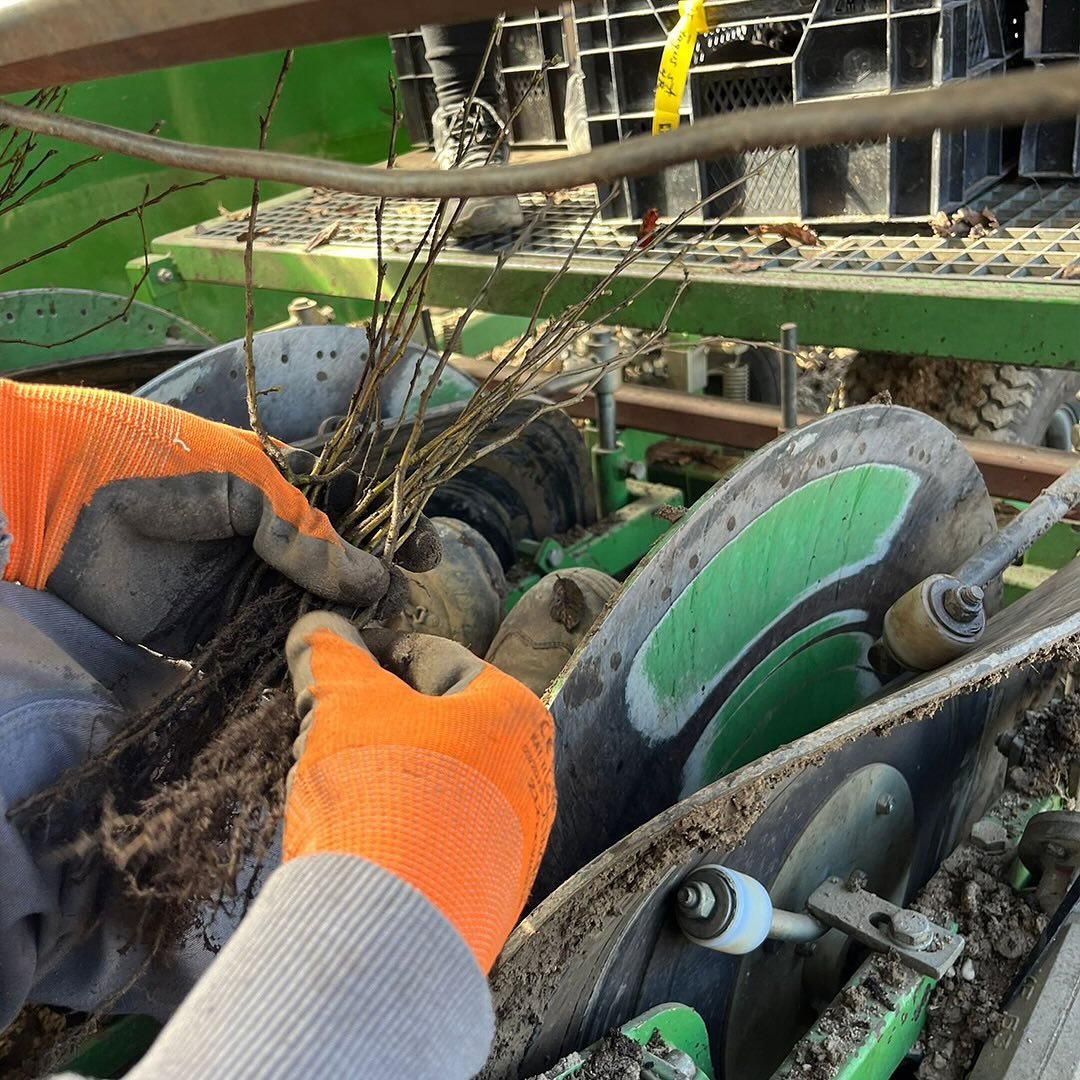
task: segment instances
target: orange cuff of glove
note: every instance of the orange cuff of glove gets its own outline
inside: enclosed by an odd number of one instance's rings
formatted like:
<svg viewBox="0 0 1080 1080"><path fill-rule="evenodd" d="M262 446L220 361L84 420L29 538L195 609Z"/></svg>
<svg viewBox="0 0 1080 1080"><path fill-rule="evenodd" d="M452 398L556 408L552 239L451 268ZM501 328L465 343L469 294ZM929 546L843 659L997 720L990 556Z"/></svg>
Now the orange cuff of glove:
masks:
<svg viewBox="0 0 1080 1080"><path fill-rule="evenodd" d="M484 972L489 970L527 900L554 816L552 719L537 698L522 685L488 665L462 689L440 697L421 694L382 668L370 655L326 629L310 635L315 714L293 780L286 813L284 859L326 851L363 856L411 884L445 915L466 941Z"/></svg>
<svg viewBox="0 0 1080 1080"><path fill-rule="evenodd" d="M139 478L167 478L199 473L230 474L263 490L276 515L294 525L301 532L337 545L341 543L324 515L312 509L299 491L283 481L255 435L190 415L164 405L108 391L87 388L27 385L0 379L0 410L4 430L0 434L0 477L2 481L2 503L13 539L4 578L42 589L59 562L80 513L98 489L114 481Z"/></svg>

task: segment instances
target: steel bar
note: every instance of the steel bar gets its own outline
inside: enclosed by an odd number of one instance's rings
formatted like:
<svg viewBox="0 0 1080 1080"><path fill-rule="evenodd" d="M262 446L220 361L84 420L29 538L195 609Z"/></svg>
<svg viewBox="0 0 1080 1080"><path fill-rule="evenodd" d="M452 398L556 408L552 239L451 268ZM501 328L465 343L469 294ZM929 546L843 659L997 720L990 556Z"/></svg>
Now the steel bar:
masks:
<svg viewBox="0 0 1080 1080"><path fill-rule="evenodd" d="M295 155L185 143L47 112L0 102L0 123L104 150L191 171L330 188L344 192L392 197L454 198L557 191L627 176L647 175L665 166L760 148L809 147L873 138L926 136L937 130L955 130L1070 117L1080 113L1080 65L1010 73L991 80L960 81L937 88L884 97L877 96L745 110L710 118L658 137L633 137L583 154L496 169L448 170L404 170L356 165Z"/></svg>
<svg viewBox="0 0 1080 1080"><path fill-rule="evenodd" d="M781 325L781 350L780 357L781 379L781 428L784 432L798 427L796 411L797 381L797 371L795 355L797 348L797 326L793 323L787 322Z"/></svg>
<svg viewBox="0 0 1080 1080"><path fill-rule="evenodd" d="M1021 513L1014 518L989 541L969 558L956 570L955 575L961 582L970 585L984 586L1000 574L1054 525L1061 521L1080 501L1080 465L1075 465L1056 479Z"/></svg>
<svg viewBox="0 0 1080 1080"><path fill-rule="evenodd" d="M827 932L828 928L822 923L811 915L774 908L768 938L772 940L793 943L809 943L817 940Z"/></svg>

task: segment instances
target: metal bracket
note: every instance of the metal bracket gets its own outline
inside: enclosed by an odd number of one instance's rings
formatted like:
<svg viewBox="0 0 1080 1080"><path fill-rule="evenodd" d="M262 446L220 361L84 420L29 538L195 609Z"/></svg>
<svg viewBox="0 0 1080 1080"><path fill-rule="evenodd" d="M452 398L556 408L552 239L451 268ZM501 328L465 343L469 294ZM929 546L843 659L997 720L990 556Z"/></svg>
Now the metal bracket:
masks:
<svg viewBox="0 0 1080 1080"><path fill-rule="evenodd" d="M134 285L141 282L140 293L154 300L180 291L186 286L179 269L172 256L165 254L150 254L145 257L139 257L131 260L124 266L129 280Z"/></svg>
<svg viewBox="0 0 1080 1080"><path fill-rule="evenodd" d="M811 914L827 925L841 930L875 951L895 950L904 963L916 971L935 979L941 979L958 960L964 948L964 938L932 922L920 913L901 908L884 899L862 889L852 887L839 878L831 877L810 896L807 906Z"/></svg>

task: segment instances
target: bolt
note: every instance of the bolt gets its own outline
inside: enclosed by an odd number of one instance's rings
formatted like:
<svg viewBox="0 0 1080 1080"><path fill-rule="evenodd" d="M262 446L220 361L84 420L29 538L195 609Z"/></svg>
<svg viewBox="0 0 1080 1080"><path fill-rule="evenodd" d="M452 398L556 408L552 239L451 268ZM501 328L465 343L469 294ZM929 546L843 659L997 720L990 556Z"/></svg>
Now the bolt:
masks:
<svg viewBox="0 0 1080 1080"><path fill-rule="evenodd" d="M1005 827L998 822L988 818L984 818L976 822L972 827L970 837L973 844L981 850L991 854L999 854L1004 852L1008 845L1008 835Z"/></svg>
<svg viewBox="0 0 1080 1080"><path fill-rule="evenodd" d="M547 556L547 561L551 567L556 568L563 563L565 554L562 548L557 547L553 547L549 552Z"/></svg>
<svg viewBox="0 0 1080 1080"><path fill-rule="evenodd" d="M690 881L680 886L676 899L680 914L688 918L707 920L716 907L716 895L708 884L698 881Z"/></svg>
<svg viewBox="0 0 1080 1080"><path fill-rule="evenodd" d="M964 623L973 622L981 612L984 598L984 590L978 586L960 585L945 592L942 598L942 603L947 613L959 622Z"/></svg>
<svg viewBox="0 0 1080 1080"><path fill-rule="evenodd" d="M172 283L175 279L175 275L173 271L167 267L162 267L157 270L155 274L155 279L159 284L166 285Z"/></svg>
<svg viewBox="0 0 1080 1080"><path fill-rule="evenodd" d="M884 794L878 798L875 807L876 814L881 816L890 815L893 811L895 807L895 798L890 794Z"/></svg>
<svg viewBox="0 0 1080 1080"><path fill-rule="evenodd" d="M639 481L644 481L647 476L647 467L645 462L641 461L628 461L625 467L626 475L630 478Z"/></svg>
<svg viewBox="0 0 1080 1080"><path fill-rule="evenodd" d="M845 884L845 888L850 892L860 892L866 888L868 881L868 874L864 871L860 869L853 869L849 875Z"/></svg>
<svg viewBox="0 0 1080 1080"><path fill-rule="evenodd" d="M923 949L932 942L933 934L931 924L927 917L918 912L906 910L898 910L889 917L890 935L897 944L908 948Z"/></svg>

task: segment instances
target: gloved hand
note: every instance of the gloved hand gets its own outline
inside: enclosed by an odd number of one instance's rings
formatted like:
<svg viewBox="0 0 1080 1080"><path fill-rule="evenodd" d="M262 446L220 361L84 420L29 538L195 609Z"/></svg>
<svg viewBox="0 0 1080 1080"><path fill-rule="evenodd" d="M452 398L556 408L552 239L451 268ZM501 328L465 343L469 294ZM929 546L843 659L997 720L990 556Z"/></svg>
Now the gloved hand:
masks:
<svg viewBox="0 0 1080 1080"><path fill-rule="evenodd" d="M0 507L8 519L11 542L4 578L37 589L47 588L112 634L174 656L186 655L221 617L221 598L234 572L252 547L262 559L301 586L333 602L367 609L379 604L390 584L390 575L378 559L343 542L323 515L280 475L253 435L161 404L95 389L29 385L0 380Z"/></svg>
<svg viewBox="0 0 1080 1080"><path fill-rule="evenodd" d="M452 641L421 635L368 630L362 638L349 621L327 612L313 612L299 619L288 638L287 653L301 724L286 804L283 859L328 852L358 855L393 873L420 891L457 928L485 972L489 970L527 900L554 816L553 722L533 693Z"/></svg>

